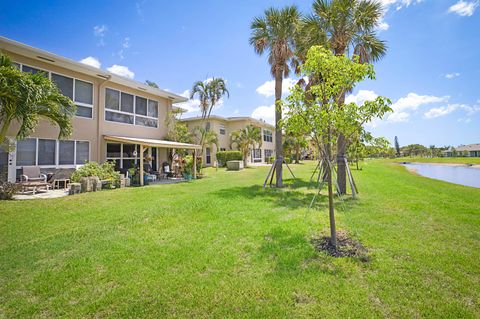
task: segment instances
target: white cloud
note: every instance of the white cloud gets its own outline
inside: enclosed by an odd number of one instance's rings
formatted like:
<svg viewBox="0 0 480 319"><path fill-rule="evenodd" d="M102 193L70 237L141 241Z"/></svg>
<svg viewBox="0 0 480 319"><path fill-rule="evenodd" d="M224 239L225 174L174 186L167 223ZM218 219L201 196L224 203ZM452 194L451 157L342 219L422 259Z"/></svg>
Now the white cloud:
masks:
<svg viewBox="0 0 480 319"><path fill-rule="evenodd" d="M98 26L94 26L93 30L94 36L98 38L99 40L98 45L103 46L105 45L104 39L105 35L108 30L108 27L105 25L96 25Z"/></svg>
<svg viewBox="0 0 480 319"><path fill-rule="evenodd" d="M402 111L403 112L394 112L387 116L386 121L388 122L395 123L402 122L406 122L409 120L410 114Z"/></svg>
<svg viewBox="0 0 480 319"><path fill-rule="evenodd" d="M135 75L134 72L130 71L128 67L114 64L110 67L106 69L109 71L117 75L131 79L133 79Z"/></svg>
<svg viewBox="0 0 480 319"><path fill-rule="evenodd" d="M254 109L254 110L251 115L251 117L261 120L263 120L270 124L275 125L275 105L273 104L269 106L260 106Z"/></svg>
<svg viewBox="0 0 480 319"><path fill-rule="evenodd" d="M239 109L235 109L233 113L234 114L239 114Z"/></svg>
<svg viewBox="0 0 480 319"><path fill-rule="evenodd" d="M351 94L346 97L345 102L346 103L354 103L358 105L362 105L365 101L370 101L374 100L379 96L374 91L366 90L359 90L357 94Z"/></svg>
<svg viewBox="0 0 480 319"><path fill-rule="evenodd" d="M387 116L387 122L405 122L409 120L410 116L409 111L413 111L417 110L421 106L435 103L446 102L449 98L449 96L440 97L429 95L419 95L415 93L410 93L405 97L403 97L397 100L397 102L393 103L391 107L393 109L393 113Z"/></svg>
<svg viewBox="0 0 480 319"><path fill-rule="evenodd" d="M460 73L456 72L452 73L449 73L445 75L445 78L449 79L453 79L453 78L461 76L460 75Z"/></svg>
<svg viewBox="0 0 480 319"><path fill-rule="evenodd" d="M466 1L460 0L455 4L450 7L449 6L448 12L451 13L455 13L459 15L460 16L472 16L474 13L479 3L478 1Z"/></svg>
<svg viewBox="0 0 480 319"><path fill-rule="evenodd" d="M101 63L100 62L97 58L90 56L87 57L79 61L82 63L96 68L100 68L101 67Z"/></svg>
<svg viewBox="0 0 480 319"><path fill-rule="evenodd" d="M256 90L257 93L266 97L270 97L275 95L275 80L265 81L261 86L259 86ZM286 95L289 94L291 88L296 84L297 80L290 78L285 78L282 83L282 95Z"/></svg>
<svg viewBox="0 0 480 319"><path fill-rule="evenodd" d="M121 60L125 59L124 58L124 54L126 50L130 48L130 39L129 37L125 37L121 45L122 48L118 51L118 55Z"/></svg>
<svg viewBox="0 0 480 319"><path fill-rule="evenodd" d="M480 106L471 106L463 104L449 104L446 106L432 108L426 112L425 112L424 116L429 119L444 116L449 114L457 110L463 110L468 116L472 116L474 114L478 112L480 112Z"/></svg>
<svg viewBox="0 0 480 319"><path fill-rule="evenodd" d="M395 6L396 11L401 10L402 8L410 6L412 4L416 4L421 2L424 0L377 0L383 7L383 14L378 23L377 28L378 31L383 31L387 30L391 27L390 26L385 20L385 16L389 10L391 6Z"/></svg>

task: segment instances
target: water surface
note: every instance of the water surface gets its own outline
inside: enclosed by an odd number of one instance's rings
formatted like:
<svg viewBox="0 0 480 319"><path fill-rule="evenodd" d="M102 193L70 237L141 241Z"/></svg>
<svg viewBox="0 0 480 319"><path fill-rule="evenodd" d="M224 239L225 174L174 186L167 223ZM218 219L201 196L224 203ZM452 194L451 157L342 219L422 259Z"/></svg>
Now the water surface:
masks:
<svg viewBox="0 0 480 319"><path fill-rule="evenodd" d="M471 167L465 166L454 166L438 164L405 163L403 165L410 169L415 170L419 175L431 178L445 181L456 184L473 187L480 188L480 168Z"/></svg>

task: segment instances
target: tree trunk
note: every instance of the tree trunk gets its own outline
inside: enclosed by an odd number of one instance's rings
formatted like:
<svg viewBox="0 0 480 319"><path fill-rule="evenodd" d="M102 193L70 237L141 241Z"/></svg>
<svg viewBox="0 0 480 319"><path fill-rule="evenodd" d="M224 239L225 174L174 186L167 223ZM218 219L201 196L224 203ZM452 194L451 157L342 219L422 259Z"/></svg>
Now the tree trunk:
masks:
<svg viewBox="0 0 480 319"><path fill-rule="evenodd" d="M283 167L283 154L282 131L280 125L279 125L282 118L282 111L279 103L282 97L282 90L283 72L277 69L275 76L275 140L276 172L276 187L280 188L283 187L282 171Z"/></svg>
<svg viewBox="0 0 480 319"><path fill-rule="evenodd" d="M296 156L295 163L298 164L299 164L300 148L298 145L296 148Z"/></svg>
<svg viewBox="0 0 480 319"><path fill-rule="evenodd" d="M331 143L329 142L327 145L327 167L327 177L328 191L329 213L330 230L331 234L330 241L331 245L336 248L337 244L336 231L335 219L334 210L334 203L333 198L334 196L333 192L332 177L332 167L330 162L331 154ZM329 139L330 140L330 136Z"/></svg>
<svg viewBox="0 0 480 319"><path fill-rule="evenodd" d="M340 194L346 194L346 168L345 164L346 144L346 140L344 134L339 134L337 141L337 181L339 188ZM342 93L342 95L339 99L339 107L343 106L345 99L345 93Z"/></svg>

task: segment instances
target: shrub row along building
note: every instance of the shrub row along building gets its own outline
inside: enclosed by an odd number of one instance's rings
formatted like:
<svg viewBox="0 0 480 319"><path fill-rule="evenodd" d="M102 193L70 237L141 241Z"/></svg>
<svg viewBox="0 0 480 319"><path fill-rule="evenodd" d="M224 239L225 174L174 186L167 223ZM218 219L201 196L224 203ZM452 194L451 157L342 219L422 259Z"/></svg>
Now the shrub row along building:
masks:
<svg viewBox="0 0 480 319"><path fill-rule="evenodd" d="M137 165L149 164L153 170L159 170L163 162L168 161L168 151L172 149L200 150L199 145L172 142L164 140L167 133L165 121L168 112L174 108L174 104L187 101L185 97L107 72L0 36L0 50L12 58L16 67L25 72L42 73L53 81L62 93L74 101L77 106L76 115L73 119L73 135L67 140L58 140L59 129L45 120L40 121L39 125L29 138L15 142L15 150L10 152L0 148L0 173L11 181L17 180L22 168L26 166L39 166L43 169L54 168L74 168L88 161L114 161L117 169L127 169ZM249 118L223 118L212 116L208 125L217 131L219 138L219 149L231 149L228 137L231 131L251 123L261 125L266 138L263 149L255 149L252 153L251 162L263 161L273 153L274 130L268 124ZM216 160L215 155L217 150L208 148L204 153L204 162L211 166ZM10 127L7 136L14 137L19 127L17 123ZM186 119L192 129L196 119Z"/></svg>

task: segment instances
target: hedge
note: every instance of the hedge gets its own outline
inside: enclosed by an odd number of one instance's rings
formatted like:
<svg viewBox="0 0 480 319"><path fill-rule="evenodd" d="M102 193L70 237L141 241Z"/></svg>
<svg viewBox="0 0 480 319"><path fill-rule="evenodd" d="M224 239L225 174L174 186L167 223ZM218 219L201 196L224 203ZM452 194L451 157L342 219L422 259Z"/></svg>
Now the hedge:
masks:
<svg viewBox="0 0 480 319"><path fill-rule="evenodd" d="M243 160L243 157L240 151L220 151L216 153L216 155L219 167L220 166L226 166L226 162L234 160Z"/></svg>

